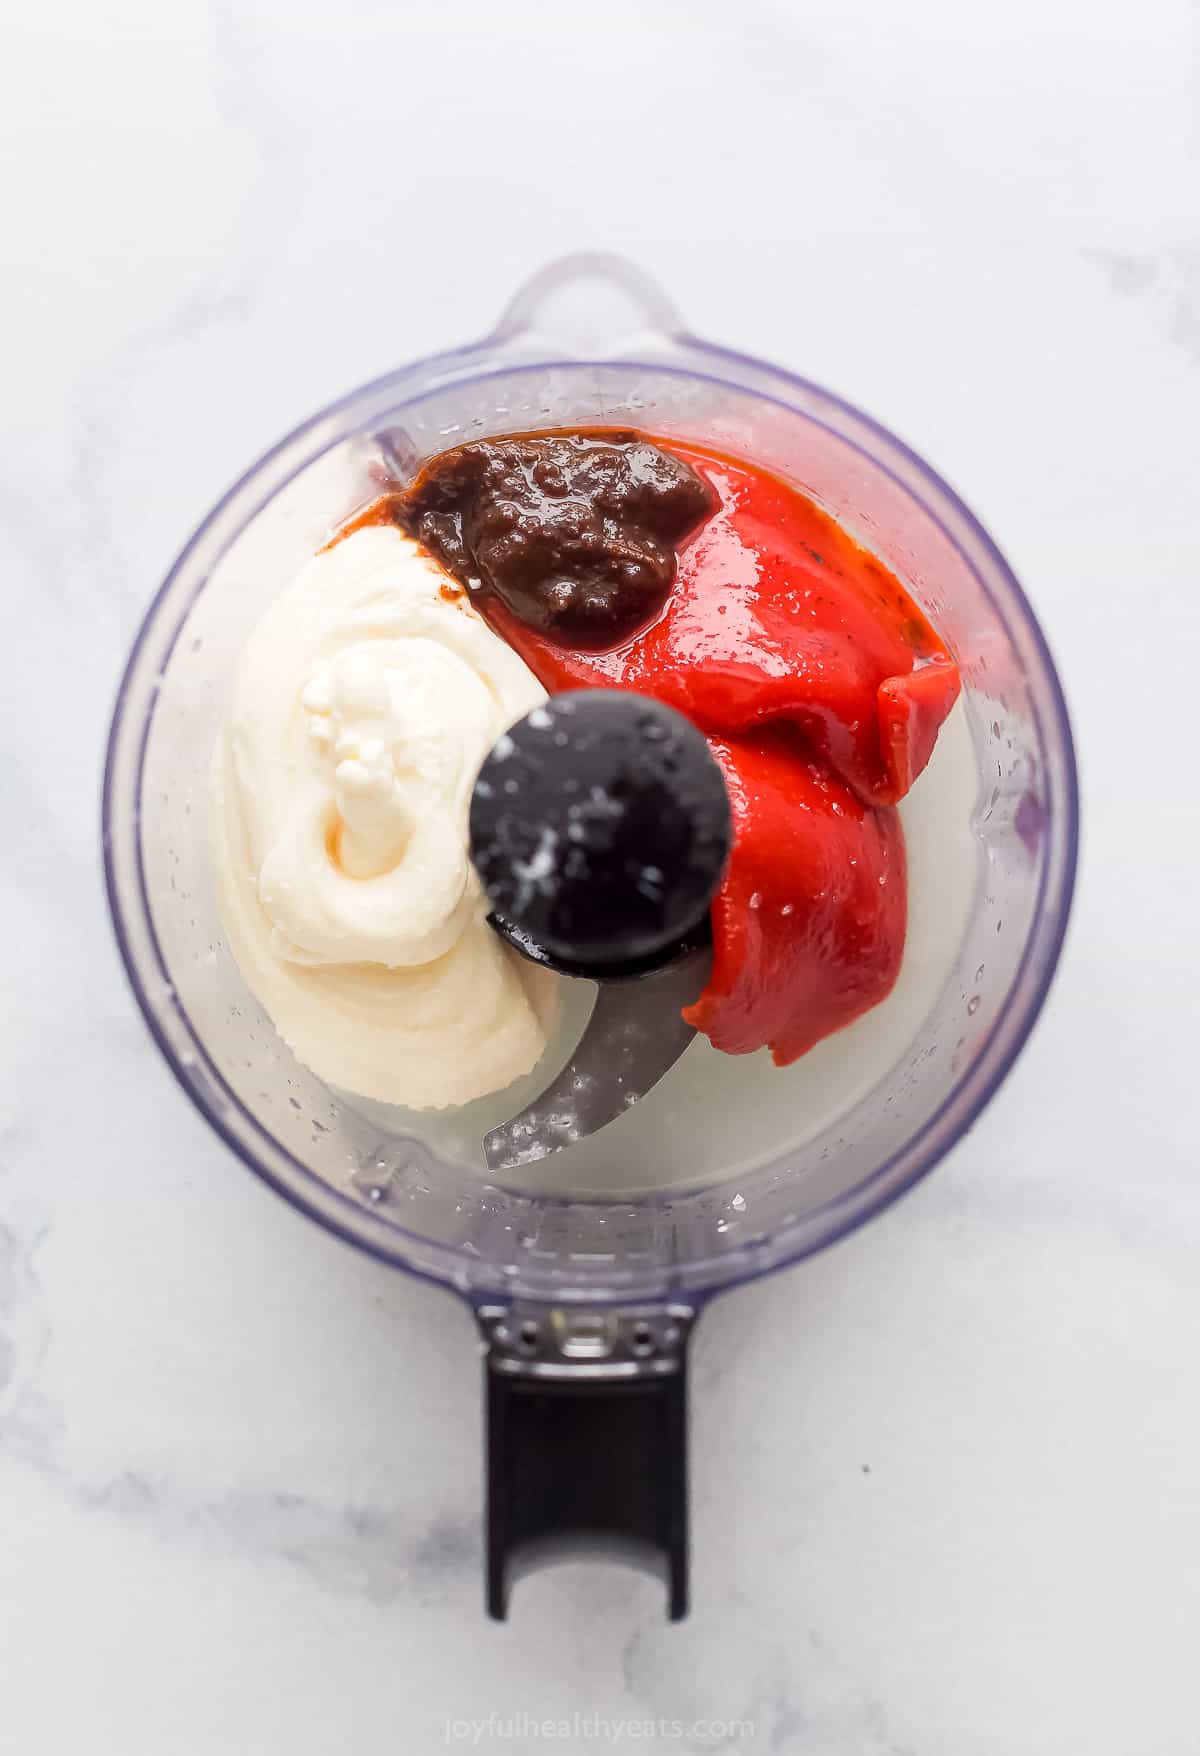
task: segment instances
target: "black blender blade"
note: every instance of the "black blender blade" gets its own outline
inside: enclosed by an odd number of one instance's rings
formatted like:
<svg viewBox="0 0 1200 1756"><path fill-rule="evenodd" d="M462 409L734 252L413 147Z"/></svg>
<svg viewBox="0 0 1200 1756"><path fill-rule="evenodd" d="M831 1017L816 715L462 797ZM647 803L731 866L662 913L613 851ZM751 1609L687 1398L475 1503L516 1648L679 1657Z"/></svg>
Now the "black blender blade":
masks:
<svg viewBox="0 0 1200 1756"><path fill-rule="evenodd" d="M723 778L702 734L673 709L629 691L586 690L553 697L499 739L476 781L470 812L471 855L493 909L491 924L523 956L566 975L590 977L600 985L592 1017L569 1063L533 1103L484 1139L485 1157L492 1170L533 1162L590 1135L636 1103L679 1058L695 1034L680 1013L704 989L712 963L707 910L723 873L731 842L730 809Z"/></svg>

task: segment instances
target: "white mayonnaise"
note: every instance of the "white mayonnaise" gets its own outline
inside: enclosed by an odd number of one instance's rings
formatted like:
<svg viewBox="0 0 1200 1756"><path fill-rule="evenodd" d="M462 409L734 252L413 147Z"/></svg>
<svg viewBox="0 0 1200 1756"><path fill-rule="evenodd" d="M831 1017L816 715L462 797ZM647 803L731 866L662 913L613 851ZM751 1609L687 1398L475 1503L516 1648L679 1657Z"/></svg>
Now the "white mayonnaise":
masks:
<svg viewBox="0 0 1200 1756"><path fill-rule="evenodd" d="M490 629L436 562L393 527L367 527L314 557L259 621L241 653L227 722L214 756L212 842L218 900L229 943L245 979L299 1059L327 1083L378 1101L417 1109L463 1104L502 1088L535 1066L555 1012L557 979L520 960L485 924L486 904L467 854L467 812L477 770L499 735L546 697L530 670Z"/></svg>

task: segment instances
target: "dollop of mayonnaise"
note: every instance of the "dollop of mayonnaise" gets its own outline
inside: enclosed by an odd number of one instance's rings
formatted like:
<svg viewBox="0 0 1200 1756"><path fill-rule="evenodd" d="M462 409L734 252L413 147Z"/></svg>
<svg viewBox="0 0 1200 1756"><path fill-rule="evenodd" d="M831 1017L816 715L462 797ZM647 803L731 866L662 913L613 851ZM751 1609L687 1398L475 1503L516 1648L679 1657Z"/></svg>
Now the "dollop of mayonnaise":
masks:
<svg viewBox="0 0 1200 1756"><path fill-rule="evenodd" d="M297 1057L327 1083L374 1100L416 1109L463 1104L502 1088L537 1064L555 1015L558 979L521 959L486 926L486 904L467 853L467 819L473 783L490 748L509 727L546 698L530 670L486 624L435 560L393 527L362 528L313 558L264 615L242 649L228 717L213 760L212 839L217 896L230 947L247 983Z"/></svg>

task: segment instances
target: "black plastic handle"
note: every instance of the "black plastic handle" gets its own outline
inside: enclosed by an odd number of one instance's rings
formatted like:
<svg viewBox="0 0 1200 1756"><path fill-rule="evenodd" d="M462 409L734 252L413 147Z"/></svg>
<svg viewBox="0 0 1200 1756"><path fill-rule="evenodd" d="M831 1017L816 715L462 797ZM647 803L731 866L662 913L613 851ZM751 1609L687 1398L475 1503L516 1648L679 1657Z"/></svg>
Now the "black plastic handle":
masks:
<svg viewBox="0 0 1200 1756"><path fill-rule="evenodd" d="M695 1312L681 1306L588 1312L542 1306L487 1308L479 1313L486 1342L487 1504L486 1600L489 1616L504 1620L512 1585L522 1573L572 1555L597 1552L615 1556L664 1577L671 1620L684 1618L688 1608L688 1537L686 1347Z"/></svg>

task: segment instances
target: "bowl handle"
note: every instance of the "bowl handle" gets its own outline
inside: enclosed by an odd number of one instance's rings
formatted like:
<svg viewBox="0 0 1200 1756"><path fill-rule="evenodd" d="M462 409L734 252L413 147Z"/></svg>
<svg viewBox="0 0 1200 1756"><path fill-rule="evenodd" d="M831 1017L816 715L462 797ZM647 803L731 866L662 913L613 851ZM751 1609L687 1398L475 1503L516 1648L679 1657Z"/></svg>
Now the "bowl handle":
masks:
<svg viewBox="0 0 1200 1756"><path fill-rule="evenodd" d="M505 1620L511 1587L522 1572L590 1552L620 1558L664 1577L671 1620L684 1618L688 1607L688 1542L686 1350L696 1312L678 1305L590 1311L516 1303L482 1308L478 1314L486 1346L486 1607L491 1618Z"/></svg>
<svg viewBox="0 0 1200 1756"><path fill-rule="evenodd" d="M552 260L525 282L509 301L489 341L492 345L521 341L531 335L541 337L582 358L605 357L616 353L634 337L674 338L684 331L682 318L665 290L637 264L615 253L581 252Z"/></svg>

